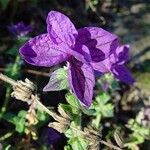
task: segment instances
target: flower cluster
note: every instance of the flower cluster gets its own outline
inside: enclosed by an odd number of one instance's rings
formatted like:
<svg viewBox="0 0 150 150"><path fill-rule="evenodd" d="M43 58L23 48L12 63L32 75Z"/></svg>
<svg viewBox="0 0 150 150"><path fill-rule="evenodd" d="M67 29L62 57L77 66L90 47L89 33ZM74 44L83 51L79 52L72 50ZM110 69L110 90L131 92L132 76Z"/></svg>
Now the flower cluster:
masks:
<svg viewBox="0 0 150 150"><path fill-rule="evenodd" d="M70 87L81 103L87 106L91 105L93 94L93 89L95 84L95 80L94 71L97 71L101 73L105 73L109 72L113 73L115 77L125 82L130 84L134 82L134 80L129 72L124 65L128 58L129 45L120 45L119 38L115 35L108 32L101 28L95 27L85 27L77 30L73 24L68 17L61 13L56 11L50 11L47 18L47 32L49 33L42 34L31 39L27 42L20 48L20 52L21 56L25 59L25 61L33 65L40 66L49 67L60 63L66 61L68 62L68 79Z"/></svg>

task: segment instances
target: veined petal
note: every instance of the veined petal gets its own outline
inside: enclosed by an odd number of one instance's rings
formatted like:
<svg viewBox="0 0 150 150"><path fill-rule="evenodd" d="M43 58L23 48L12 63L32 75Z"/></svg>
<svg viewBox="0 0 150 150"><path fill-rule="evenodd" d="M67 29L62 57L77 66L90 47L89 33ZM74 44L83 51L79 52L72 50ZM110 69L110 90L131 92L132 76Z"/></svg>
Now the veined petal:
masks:
<svg viewBox="0 0 150 150"><path fill-rule="evenodd" d="M50 36L47 34L44 34L37 36L34 38L33 38L23 45L19 50L19 51L21 55L25 60L27 62L33 65L39 66L43 66L48 67L55 65L64 61L67 60L68 56L66 50L69 49L67 45L63 44L56 45L52 40Z"/></svg>
<svg viewBox="0 0 150 150"><path fill-rule="evenodd" d="M81 62L75 59L73 59L70 63L68 71L69 82L70 86L74 93L77 97L84 105L89 106L90 106L92 102L93 92L93 88L95 84L94 72L93 71L92 67L89 65Z"/></svg>
<svg viewBox="0 0 150 150"><path fill-rule="evenodd" d="M108 32L101 28L95 27L86 27L78 30L78 34L77 43L81 43L85 45L89 48L92 59L95 62L99 62L103 60L109 56L117 47L119 44L119 40L117 36Z"/></svg>
<svg viewBox="0 0 150 150"><path fill-rule="evenodd" d="M124 65L117 65L113 66L111 70L112 70L112 74L113 73L115 77L124 82L128 84L133 84L134 80L135 81L132 76L130 72L128 70Z"/></svg>
<svg viewBox="0 0 150 150"><path fill-rule="evenodd" d="M76 29L73 24L68 17L61 13L56 11L50 11L47 18L47 27L48 33L52 36L53 40L57 43L59 43L63 42L69 45L70 46L74 45L75 43L76 38L78 33Z"/></svg>

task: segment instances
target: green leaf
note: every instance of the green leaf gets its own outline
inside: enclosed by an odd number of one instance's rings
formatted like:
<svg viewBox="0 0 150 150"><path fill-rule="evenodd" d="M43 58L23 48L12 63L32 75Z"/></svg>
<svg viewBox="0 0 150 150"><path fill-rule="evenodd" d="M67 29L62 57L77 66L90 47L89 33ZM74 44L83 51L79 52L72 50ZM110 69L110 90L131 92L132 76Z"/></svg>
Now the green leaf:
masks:
<svg viewBox="0 0 150 150"><path fill-rule="evenodd" d="M3 118L9 122L15 125L15 130L20 133L24 132L24 131L26 124L26 117L25 119L27 112L28 111L22 110L18 113L18 115L17 116L13 114L10 113L4 114Z"/></svg>
<svg viewBox="0 0 150 150"><path fill-rule="evenodd" d="M72 107L72 106L65 104L60 104L60 105L66 113L70 116L71 120L73 120L75 123L75 125L79 125L80 123L80 119L81 115L80 117L81 112L75 108Z"/></svg>
<svg viewBox="0 0 150 150"><path fill-rule="evenodd" d="M36 115L37 113L37 119L40 121L45 121L47 118L47 116L45 112L41 110L38 109Z"/></svg>
<svg viewBox="0 0 150 150"><path fill-rule="evenodd" d="M66 145L64 148L64 150L72 150L72 149L70 145Z"/></svg>
<svg viewBox="0 0 150 150"><path fill-rule="evenodd" d="M113 105L110 103L106 104L103 108L102 106L101 112L104 118L105 117L113 117L114 113L113 114L114 110L112 109L114 109Z"/></svg>
<svg viewBox="0 0 150 150"><path fill-rule="evenodd" d="M110 100L110 96L106 93L104 92L100 94L96 97L96 101L100 104L105 104Z"/></svg>
<svg viewBox="0 0 150 150"><path fill-rule="evenodd" d="M18 133L23 133L25 128L25 119L23 118L19 119L16 119L16 121L17 121L15 125L16 125L16 129L15 127L16 131L20 132Z"/></svg>
<svg viewBox="0 0 150 150"><path fill-rule="evenodd" d="M82 107L81 109L83 112L85 114L89 116L93 116L96 112L97 111L93 108L95 107L86 108Z"/></svg>
<svg viewBox="0 0 150 150"><path fill-rule="evenodd" d="M67 138L71 138L74 137L73 131L69 128L69 129L65 131L65 135Z"/></svg>
<svg viewBox="0 0 150 150"><path fill-rule="evenodd" d="M69 144L70 144L73 150L87 150L87 145L88 147L87 141L86 141L83 139L79 137L74 137L69 140Z"/></svg>
<svg viewBox="0 0 150 150"><path fill-rule="evenodd" d="M67 93L66 95L66 99L68 103L72 106L78 108L79 110L81 106L80 105L79 100L75 97L76 96L71 93Z"/></svg>
<svg viewBox="0 0 150 150"><path fill-rule="evenodd" d="M72 107L70 105L66 104L60 104L60 105L65 112L71 117L72 111Z"/></svg>
<svg viewBox="0 0 150 150"><path fill-rule="evenodd" d="M107 102L110 100L110 96L105 92L102 93L97 96L95 101L94 102L92 107L95 109L95 114L94 112L95 119L93 121L94 125L95 123L96 128L98 128L102 119L108 117L113 117L114 113L114 109L113 104Z"/></svg>
<svg viewBox="0 0 150 150"><path fill-rule="evenodd" d="M23 110L21 110L20 112L19 110L18 117L21 118L25 118L27 114L27 111Z"/></svg>
<svg viewBox="0 0 150 150"><path fill-rule="evenodd" d="M67 74L67 70L64 68L60 68L56 70L55 70L51 75L50 79L48 83L44 88L43 91L56 91L63 90L68 88L68 83Z"/></svg>

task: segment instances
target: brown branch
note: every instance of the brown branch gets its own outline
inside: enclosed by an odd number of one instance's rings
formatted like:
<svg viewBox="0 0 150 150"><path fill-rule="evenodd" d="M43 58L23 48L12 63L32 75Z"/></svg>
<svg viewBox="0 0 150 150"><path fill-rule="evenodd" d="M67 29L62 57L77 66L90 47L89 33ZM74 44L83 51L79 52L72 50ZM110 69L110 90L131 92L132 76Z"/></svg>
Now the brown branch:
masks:
<svg viewBox="0 0 150 150"><path fill-rule="evenodd" d="M49 77L49 73L42 72L34 70L28 69L23 70L28 73L37 75L47 77Z"/></svg>
<svg viewBox="0 0 150 150"><path fill-rule="evenodd" d="M16 81L6 76L1 73L0 74L0 79L12 85L12 86L16 86L17 82L16 84Z"/></svg>
<svg viewBox="0 0 150 150"><path fill-rule="evenodd" d="M36 75L40 76L49 77L50 76L49 73L39 71L30 69L23 69L23 71L27 73ZM0 68L0 71L3 72L5 71L5 68Z"/></svg>

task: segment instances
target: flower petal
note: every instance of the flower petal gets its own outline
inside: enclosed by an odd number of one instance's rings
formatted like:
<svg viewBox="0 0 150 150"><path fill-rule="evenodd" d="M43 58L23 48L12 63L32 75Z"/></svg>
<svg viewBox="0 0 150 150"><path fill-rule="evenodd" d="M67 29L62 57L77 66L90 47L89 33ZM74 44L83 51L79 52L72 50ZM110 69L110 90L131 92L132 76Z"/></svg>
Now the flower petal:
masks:
<svg viewBox="0 0 150 150"><path fill-rule="evenodd" d="M68 58L68 53L67 55L66 49L68 49L68 46L64 44L61 44L57 45L53 42L48 34L43 34L38 36L37 36L34 38L33 38L26 43L21 47L19 51L20 51L21 56L29 63L33 65L39 66L43 66L48 67L55 65L64 61Z"/></svg>
<svg viewBox="0 0 150 150"><path fill-rule="evenodd" d="M127 60L128 62L129 56L129 45L120 45L122 46L118 46L116 50L116 56L117 54L116 58L116 62L120 64L124 64Z"/></svg>
<svg viewBox="0 0 150 150"><path fill-rule="evenodd" d="M110 71L111 65L112 65L109 58L106 59L100 62L91 62L90 64L92 65L93 69L97 71L102 73L106 73Z"/></svg>
<svg viewBox="0 0 150 150"><path fill-rule="evenodd" d="M89 106L90 106L92 102L93 92L93 88L95 84L95 81L94 74L93 70L91 66L87 64L85 64L75 59L74 59L70 62L68 74L69 79L69 83L71 88L77 97L84 105Z"/></svg>
<svg viewBox="0 0 150 150"><path fill-rule="evenodd" d="M116 65L112 67L112 72L116 78L117 78L122 81L128 84L133 84L135 81L132 76L130 72L128 70L124 65Z"/></svg>
<svg viewBox="0 0 150 150"><path fill-rule="evenodd" d="M48 32L53 38L53 39L56 43L60 43L63 42L69 45L70 46L74 45L75 43L75 39L78 33L76 29L73 24L68 17L61 13L56 11L50 11L47 18L47 28Z"/></svg>
<svg viewBox="0 0 150 150"><path fill-rule="evenodd" d="M117 47L119 45L119 41L117 36L108 32L101 28L95 27L86 27L78 30L78 35L77 42L81 43L85 45L89 48L92 59L95 62L99 62L103 60L109 56Z"/></svg>

